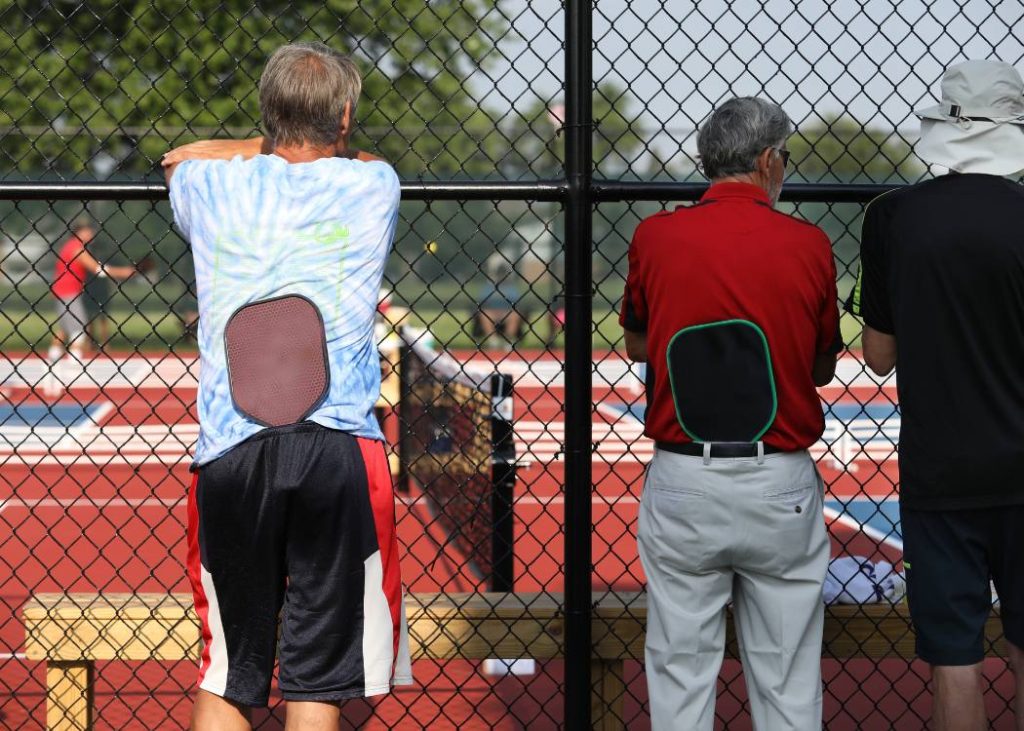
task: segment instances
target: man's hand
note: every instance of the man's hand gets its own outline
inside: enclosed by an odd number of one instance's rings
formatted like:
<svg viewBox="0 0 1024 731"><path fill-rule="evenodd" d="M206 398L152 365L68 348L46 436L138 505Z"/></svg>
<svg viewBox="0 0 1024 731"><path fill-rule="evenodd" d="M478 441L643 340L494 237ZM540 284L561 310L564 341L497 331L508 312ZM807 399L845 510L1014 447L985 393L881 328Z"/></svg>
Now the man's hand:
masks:
<svg viewBox="0 0 1024 731"><path fill-rule="evenodd" d="M872 371L880 377L884 377L891 373L897 362L897 347L896 338L892 335L875 330L869 326L864 326L862 341L863 354L865 362Z"/></svg>
<svg viewBox="0 0 1024 731"><path fill-rule="evenodd" d="M824 353L816 356L812 368L812 379L816 387L822 387L826 386L832 381L835 376L837 361L837 355L833 353Z"/></svg>
<svg viewBox="0 0 1024 731"><path fill-rule="evenodd" d="M385 162L382 158L373 155L364 151L348 148L338 151L338 157L341 157L366 162L380 161Z"/></svg>
<svg viewBox="0 0 1024 731"><path fill-rule="evenodd" d="M246 140L205 140L189 143L173 149L163 156L161 163L164 167L192 159L230 159L238 155L249 158L261 153L264 143L264 137L259 137Z"/></svg>
<svg viewBox="0 0 1024 731"><path fill-rule="evenodd" d="M648 358L647 347L647 337L646 333L640 333L624 329L624 342L627 355L632 361L640 363L647 362Z"/></svg>
<svg viewBox="0 0 1024 731"><path fill-rule="evenodd" d="M166 179L169 184L177 165L187 160L202 159L208 159L229 160L241 154L246 160L262 152L269 152L264 137L258 137L247 140L208 140L189 143L178 147L165 154L160 162L164 169Z"/></svg>
<svg viewBox="0 0 1024 731"><path fill-rule="evenodd" d="M206 159L229 160L241 154L246 160L258 154L270 154L274 151L267 138L259 137L246 140L206 140L189 143L178 147L165 154L161 161L167 183L169 184L177 165L187 160ZM366 162L383 161L383 159L366 152L339 145L336 151L337 156Z"/></svg>

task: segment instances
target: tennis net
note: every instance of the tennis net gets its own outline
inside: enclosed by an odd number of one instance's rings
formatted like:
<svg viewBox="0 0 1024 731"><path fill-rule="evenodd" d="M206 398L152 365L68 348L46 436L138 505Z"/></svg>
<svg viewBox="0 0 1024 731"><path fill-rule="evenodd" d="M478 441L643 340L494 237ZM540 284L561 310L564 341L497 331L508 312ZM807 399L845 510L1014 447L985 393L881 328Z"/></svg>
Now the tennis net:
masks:
<svg viewBox="0 0 1024 731"><path fill-rule="evenodd" d="M434 517L448 535L448 542L463 554L473 571L494 591L513 590L512 507L516 462L512 426L512 378L506 374L473 372L449 354L435 349L428 332L403 326L400 331L400 377L399 422L400 487L413 479L423 491Z"/></svg>

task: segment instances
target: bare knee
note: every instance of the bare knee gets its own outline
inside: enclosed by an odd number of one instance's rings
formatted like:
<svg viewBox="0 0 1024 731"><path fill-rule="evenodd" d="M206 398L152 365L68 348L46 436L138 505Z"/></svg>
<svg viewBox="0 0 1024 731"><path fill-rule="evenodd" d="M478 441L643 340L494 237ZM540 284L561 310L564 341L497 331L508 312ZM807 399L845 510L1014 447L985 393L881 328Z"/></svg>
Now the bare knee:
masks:
<svg viewBox="0 0 1024 731"><path fill-rule="evenodd" d="M340 724L340 704L336 702L304 702L288 701L286 708L286 731L337 731Z"/></svg>
<svg viewBox="0 0 1024 731"><path fill-rule="evenodd" d="M987 727L983 695L983 682L982 663L963 666L932 666L932 680L934 695L932 726L936 731L962 731L966 729L979 730Z"/></svg>
<svg viewBox="0 0 1024 731"><path fill-rule="evenodd" d="M980 687L983 679L983 666L980 662L972 665L954 666L932 666L932 672L933 682L940 688L956 688L968 690L976 686Z"/></svg>
<svg viewBox="0 0 1024 731"><path fill-rule="evenodd" d="M191 731L249 731L251 727L250 719L251 709L224 698L215 695L205 690L199 690L193 708L191 723Z"/></svg>

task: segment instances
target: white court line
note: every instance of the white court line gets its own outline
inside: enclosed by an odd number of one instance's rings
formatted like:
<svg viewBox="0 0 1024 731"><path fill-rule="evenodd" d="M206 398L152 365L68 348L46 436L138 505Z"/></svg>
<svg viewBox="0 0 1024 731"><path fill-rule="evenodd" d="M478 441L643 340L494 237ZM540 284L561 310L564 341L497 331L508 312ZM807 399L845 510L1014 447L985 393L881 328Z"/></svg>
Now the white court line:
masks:
<svg viewBox="0 0 1024 731"><path fill-rule="evenodd" d="M86 432L90 432L98 429L102 429L100 422L116 409L113 401L106 400L97 410L94 414L88 415L88 410L86 412L91 422L75 428L75 433Z"/></svg>
<svg viewBox="0 0 1024 731"><path fill-rule="evenodd" d="M0 653L0 660L10 660L14 659L19 660L27 659L27 655L24 653Z"/></svg>
<svg viewBox="0 0 1024 731"><path fill-rule="evenodd" d="M173 356L153 357L103 358L87 363L79 375L88 377L85 382L77 376L71 388L152 388L195 389L198 376L198 359ZM483 353L457 359L467 371L483 373L500 372L512 375L519 386L558 388L564 387L564 364L557 359L542 358L527 360L517 356L489 357ZM895 377L878 378L865 369L861 360L850 354L839 359L837 366L837 386L823 387L822 392L840 391L847 386L895 387ZM640 382L632 364L614 355L602 355L590 365L595 387L616 387ZM14 362L0 360L0 384L16 380L21 383L36 383L46 367L44 359L31 357Z"/></svg>
<svg viewBox="0 0 1024 731"><path fill-rule="evenodd" d="M0 468L54 466L92 468L147 466L154 465L170 469L190 465L192 461L190 456L170 446L155 450L143 448L134 454L123 449L119 452L94 449L64 453L54 451L49 454L35 454L0 450ZM592 462L601 465L614 466L619 463L641 463L653 457L654 451L653 446L622 446L601 442L592 454ZM525 444L518 442L517 453L521 458L540 464L549 462L560 463L565 461L564 451L559 444L551 445ZM853 456L853 463L866 461L876 464L895 462L895 453L888 447L877 450L865 449ZM809 450L812 457L816 459L833 456L820 446ZM850 465L840 465L839 472L850 471Z"/></svg>

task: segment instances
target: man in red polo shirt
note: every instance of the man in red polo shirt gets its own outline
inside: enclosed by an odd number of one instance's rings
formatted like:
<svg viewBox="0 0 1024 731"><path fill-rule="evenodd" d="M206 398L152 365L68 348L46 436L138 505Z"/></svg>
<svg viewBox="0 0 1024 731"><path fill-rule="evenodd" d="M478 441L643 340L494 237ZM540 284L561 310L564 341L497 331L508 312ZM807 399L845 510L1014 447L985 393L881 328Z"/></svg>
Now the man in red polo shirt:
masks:
<svg viewBox="0 0 1024 731"><path fill-rule="evenodd" d="M85 249L95 235L95 229L88 219L77 219L72 227L71 234L58 251L51 291L56 301L56 311L58 322L48 353L49 371L42 384L43 391L49 395L59 394L65 388L55 372L58 364L67 350L81 363L89 354L90 346L85 331L87 320L83 294L87 276L108 277L123 281L138 272L133 266L103 266Z"/></svg>
<svg viewBox="0 0 1024 731"><path fill-rule="evenodd" d="M717 108L698 133L698 149L704 170L713 183L698 204L654 215L639 224L629 250L629 270L620 321L629 358L648 365L648 401L645 434L656 441L656 452L646 474L637 540L648 583L646 662L653 729L713 729L716 682L724 651L726 605L733 602L754 727L760 731L821 728L822 587L829 557L829 542L822 515L823 483L807 450L823 433L824 419L816 388L832 380L840 342L834 265L829 239L818 227L774 210L785 172L792 124L779 106L756 98L734 98Z"/></svg>

